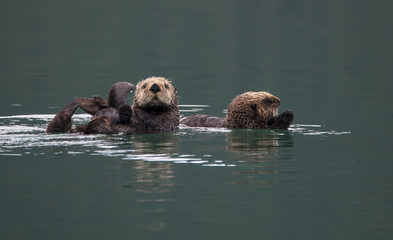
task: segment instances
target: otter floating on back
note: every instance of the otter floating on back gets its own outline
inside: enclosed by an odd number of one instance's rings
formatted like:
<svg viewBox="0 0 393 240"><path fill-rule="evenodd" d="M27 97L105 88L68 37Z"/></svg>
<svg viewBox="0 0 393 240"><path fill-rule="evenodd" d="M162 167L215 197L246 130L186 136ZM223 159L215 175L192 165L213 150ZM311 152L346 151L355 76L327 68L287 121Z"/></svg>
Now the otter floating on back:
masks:
<svg viewBox="0 0 393 240"><path fill-rule="evenodd" d="M93 99L85 98L77 98L72 102L66 105L50 122L47 127L47 133L58 132L80 132L88 134L132 133L150 131L173 131L179 124L179 112L176 88L167 79L160 77L152 77L139 82L136 87L136 91L133 105L129 106L126 102L126 97L129 92L135 88L132 84L124 82L120 82L113 85L108 96L108 102L96 95ZM72 116L78 107L93 115L92 121L83 126L78 126L74 129L70 129L72 125L71 120Z"/></svg>
<svg viewBox="0 0 393 240"><path fill-rule="evenodd" d="M152 77L137 83L134 100L132 107L133 116L132 117L132 124L136 130L165 131L172 131L178 127L180 118L178 106L177 90L170 81L162 77Z"/></svg>
<svg viewBox="0 0 393 240"><path fill-rule="evenodd" d="M286 111L278 115L278 111L280 104L280 99L267 92L246 92L235 97L229 105L226 117L217 117L200 114L184 117L181 118L180 123L190 127L210 127L233 128L264 129L287 129L293 121L294 117L293 113L290 111Z"/></svg>

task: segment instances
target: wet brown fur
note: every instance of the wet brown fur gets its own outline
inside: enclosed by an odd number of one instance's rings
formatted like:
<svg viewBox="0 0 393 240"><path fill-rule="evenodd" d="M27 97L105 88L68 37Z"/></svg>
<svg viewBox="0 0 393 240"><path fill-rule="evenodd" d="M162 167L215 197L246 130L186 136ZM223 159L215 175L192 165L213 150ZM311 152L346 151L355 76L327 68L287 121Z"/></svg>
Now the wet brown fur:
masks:
<svg viewBox="0 0 393 240"><path fill-rule="evenodd" d="M277 114L280 103L280 99L267 92L246 92L234 98L230 104L228 110L224 125L229 128L259 128L263 129L268 128L267 124L267 120L268 120Z"/></svg>
<svg viewBox="0 0 393 240"><path fill-rule="evenodd" d="M262 129L287 129L293 120L293 113L290 111L286 111L278 115L277 115L280 104L280 99L273 95L267 92L246 92L235 97L230 104L225 118L214 117L200 114L182 118L180 123L191 127L214 127L237 128Z"/></svg>
<svg viewBox="0 0 393 240"><path fill-rule="evenodd" d="M71 120L72 116L78 107L78 105L76 102L72 102L65 105L60 112L55 115L55 116L49 123L46 130L47 132L56 133L62 133L70 131L72 127L72 122Z"/></svg>
<svg viewBox="0 0 393 240"><path fill-rule="evenodd" d="M103 109L109 108L107 100L104 99L97 95L94 95L93 98L81 98L79 97L75 98L75 100L78 104L79 108L83 109L86 112L92 115L93 115Z"/></svg>
<svg viewBox="0 0 393 240"><path fill-rule="evenodd" d="M173 131L179 124L179 113L177 95L177 91L167 79L160 77L152 77L142 81L137 84L134 102L131 108L125 101L126 95L129 91L129 84L121 83L116 83L111 89L108 96L108 102L94 95L94 99L78 98L70 105L76 106L73 112L64 109L56 115L54 119L48 125L47 132L82 132L88 134L130 133L152 131ZM83 110L94 115L91 122L86 125L77 127L71 130L71 118L79 104L83 106ZM106 108L106 102L109 108Z"/></svg>
<svg viewBox="0 0 393 240"><path fill-rule="evenodd" d="M136 130L159 131L173 131L179 124L179 114L177 94L177 90L173 86L169 80L161 77L152 77L142 81L137 84L135 93L134 102L132 106L132 125Z"/></svg>

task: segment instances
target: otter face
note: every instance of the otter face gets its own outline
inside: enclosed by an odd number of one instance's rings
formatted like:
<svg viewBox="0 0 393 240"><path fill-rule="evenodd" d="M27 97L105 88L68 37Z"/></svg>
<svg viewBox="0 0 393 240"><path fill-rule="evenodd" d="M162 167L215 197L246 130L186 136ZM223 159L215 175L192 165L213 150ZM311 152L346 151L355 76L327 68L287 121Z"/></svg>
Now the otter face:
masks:
<svg viewBox="0 0 393 240"><path fill-rule="evenodd" d="M167 108L171 106L177 106L177 90L173 86L170 81L162 77L151 77L142 81L137 84L136 89L134 101L134 105L138 107L145 108Z"/></svg>
<svg viewBox="0 0 393 240"><path fill-rule="evenodd" d="M277 115L280 103L280 99L271 94L267 92L246 92L234 98L230 104L228 110L226 118L226 123L228 127L233 128L255 128L262 129L267 128L267 121L272 117Z"/></svg>

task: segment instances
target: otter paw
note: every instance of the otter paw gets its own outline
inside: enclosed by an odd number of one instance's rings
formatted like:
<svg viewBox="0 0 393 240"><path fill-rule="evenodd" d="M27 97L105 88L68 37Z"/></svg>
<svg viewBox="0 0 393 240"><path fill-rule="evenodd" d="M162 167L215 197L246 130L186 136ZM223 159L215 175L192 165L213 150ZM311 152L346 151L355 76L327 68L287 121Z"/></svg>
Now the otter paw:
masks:
<svg viewBox="0 0 393 240"><path fill-rule="evenodd" d="M290 111L286 111L281 113L277 116L277 122L275 127L279 129L287 129L293 121L294 117L293 113Z"/></svg>
<svg viewBox="0 0 393 240"><path fill-rule="evenodd" d="M268 120L267 123L267 124L269 127L273 125L277 122L278 118L277 116L274 116Z"/></svg>
<svg viewBox="0 0 393 240"><path fill-rule="evenodd" d="M294 115L292 111L286 110L288 111L285 111L279 114L278 117L279 120L285 123L289 123L290 124L293 120L294 119Z"/></svg>
<svg viewBox="0 0 393 240"><path fill-rule="evenodd" d="M119 108L119 118L118 123L122 124L126 124L131 122L132 112L132 110L130 106L131 105L125 104Z"/></svg>

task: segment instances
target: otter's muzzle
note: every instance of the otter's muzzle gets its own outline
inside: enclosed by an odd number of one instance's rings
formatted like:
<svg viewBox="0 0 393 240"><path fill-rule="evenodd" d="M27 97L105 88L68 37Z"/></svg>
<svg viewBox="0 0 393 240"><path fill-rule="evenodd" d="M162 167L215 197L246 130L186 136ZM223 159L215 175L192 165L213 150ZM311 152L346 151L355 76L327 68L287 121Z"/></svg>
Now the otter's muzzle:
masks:
<svg viewBox="0 0 393 240"><path fill-rule="evenodd" d="M161 91L161 90L158 84L154 83L150 88L149 90L156 94L157 92Z"/></svg>

